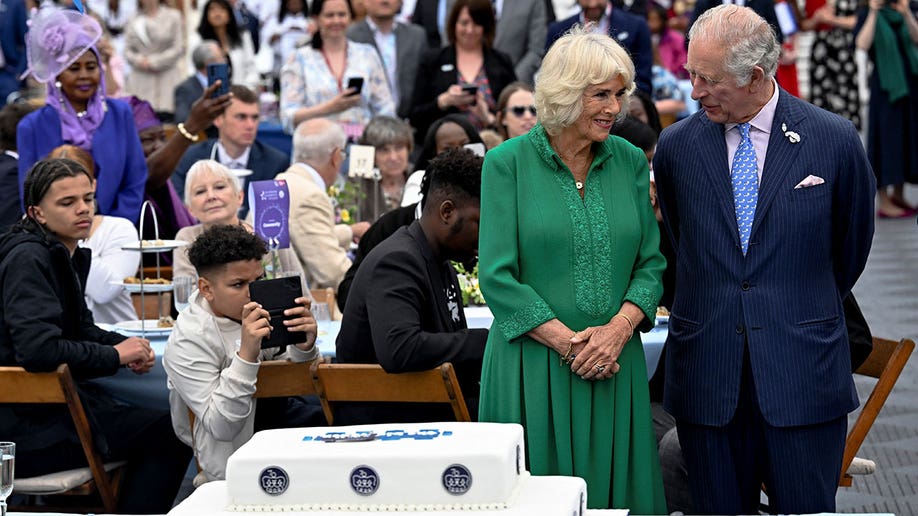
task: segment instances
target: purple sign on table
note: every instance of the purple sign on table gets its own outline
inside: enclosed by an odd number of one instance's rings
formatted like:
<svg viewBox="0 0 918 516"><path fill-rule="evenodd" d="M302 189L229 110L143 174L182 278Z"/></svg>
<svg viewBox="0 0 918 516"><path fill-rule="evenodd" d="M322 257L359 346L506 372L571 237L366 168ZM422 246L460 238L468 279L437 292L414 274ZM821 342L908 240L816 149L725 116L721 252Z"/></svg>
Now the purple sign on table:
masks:
<svg viewBox="0 0 918 516"><path fill-rule="evenodd" d="M253 213L254 230L268 245L269 249L289 248L290 240L288 224L289 210L289 192L285 180L250 181L248 188L249 206Z"/></svg>

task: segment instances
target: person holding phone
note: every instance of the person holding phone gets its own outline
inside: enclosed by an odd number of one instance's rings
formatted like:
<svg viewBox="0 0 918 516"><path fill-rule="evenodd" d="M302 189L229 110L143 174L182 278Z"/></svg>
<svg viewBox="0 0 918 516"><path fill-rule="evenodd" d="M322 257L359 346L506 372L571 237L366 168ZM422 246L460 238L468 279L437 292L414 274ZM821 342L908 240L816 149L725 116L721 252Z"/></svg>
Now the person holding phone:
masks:
<svg viewBox="0 0 918 516"><path fill-rule="evenodd" d="M375 115L395 115L395 105L379 55L372 45L347 41L346 30L354 14L349 0L314 0L309 11L316 21L317 30L308 46L301 47L281 70L281 117L286 132L291 133L302 121L320 117L327 118L343 125L349 137L356 138Z"/></svg>
<svg viewBox="0 0 918 516"><path fill-rule="evenodd" d="M254 400L259 362L274 359L302 362L318 359L319 352L316 346L317 324L310 310L310 301L306 296L295 299L298 306L284 310L284 323L290 332L305 332L306 341L281 348L262 349L262 340L271 334L270 314L259 303L250 300L249 285L263 276L262 258L268 249L261 238L238 225L217 225L203 232L187 250L198 276L198 289L191 294L189 307L179 314L163 356L163 365L167 374L173 430L180 440L193 447L201 472L195 477L194 485L225 478L227 458L258 430L271 428L324 426L325 419L317 400L298 397ZM189 409L195 416L193 428L189 419Z"/></svg>
<svg viewBox="0 0 918 516"><path fill-rule="evenodd" d="M455 0L447 21L448 46L429 51L423 58L418 70L411 111L409 116L412 126L416 128L417 143L421 145L423 137L433 122L447 114L460 113L466 117L478 131L495 125L496 99L505 87L516 80L513 64L507 56L492 47L495 36L496 23L491 0Z"/></svg>

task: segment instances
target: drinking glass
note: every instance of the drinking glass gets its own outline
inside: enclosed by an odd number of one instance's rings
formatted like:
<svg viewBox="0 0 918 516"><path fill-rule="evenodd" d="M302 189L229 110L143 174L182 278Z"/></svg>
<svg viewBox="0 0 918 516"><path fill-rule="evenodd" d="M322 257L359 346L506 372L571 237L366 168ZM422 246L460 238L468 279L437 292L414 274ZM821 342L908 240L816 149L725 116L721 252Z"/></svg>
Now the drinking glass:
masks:
<svg viewBox="0 0 918 516"><path fill-rule="evenodd" d="M330 307L329 307L328 303L322 302L317 302L312 304L311 309L313 315L317 321L330 321L331 319Z"/></svg>
<svg viewBox="0 0 918 516"><path fill-rule="evenodd" d="M0 442L0 515L5 516L7 511L6 499L11 493L13 489L14 470L15 458L15 443L11 442Z"/></svg>
<svg viewBox="0 0 918 516"><path fill-rule="evenodd" d="M173 278L173 298L175 307L178 312L180 312L187 308L190 302L190 296L196 287L197 279L193 276L178 276Z"/></svg>

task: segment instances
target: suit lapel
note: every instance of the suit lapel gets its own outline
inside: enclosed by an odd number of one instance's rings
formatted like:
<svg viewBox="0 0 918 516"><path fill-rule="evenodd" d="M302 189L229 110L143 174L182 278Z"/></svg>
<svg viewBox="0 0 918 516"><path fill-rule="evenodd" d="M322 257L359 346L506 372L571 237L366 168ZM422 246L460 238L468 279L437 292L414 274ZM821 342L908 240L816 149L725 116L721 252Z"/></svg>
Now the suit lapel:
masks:
<svg viewBox="0 0 918 516"><path fill-rule="evenodd" d="M250 170L254 170L254 165L261 161L262 153L259 145L257 141L252 144L250 148L249 155L246 167Z"/></svg>
<svg viewBox="0 0 918 516"><path fill-rule="evenodd" d="M789 94L780 89L779 98L771 130L765 162L763 170L754 220L750 235L754 235L757 228L760 224L774 200L776 195L781 188L785 177L793 167L802 143L792 143L782 128L782 124L786 124L787 130L796 132L805 140L805 136L801 130L801 126L804 116L801 110L790 100Z"/></svg>
<svg viewBox="0 0 918 516"><path fill-rule="evenodd" d="M727 151L723 125L712 122L703 113L700 117L700 129L696 134L694 147L700 155L702 167L702 174L708 181L717 198L721 213L729 222L731 227L736 228L736 220L730 171L726 161ZM738 231L734 231L733 236L739 246Z"/></svg>

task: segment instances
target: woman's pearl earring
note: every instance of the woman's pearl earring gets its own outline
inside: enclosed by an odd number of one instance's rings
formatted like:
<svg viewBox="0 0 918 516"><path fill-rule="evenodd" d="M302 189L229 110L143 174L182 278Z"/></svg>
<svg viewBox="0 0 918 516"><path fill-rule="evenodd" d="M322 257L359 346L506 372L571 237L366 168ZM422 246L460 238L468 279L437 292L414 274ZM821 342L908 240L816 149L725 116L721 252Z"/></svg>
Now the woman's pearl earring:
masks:
<svg viewBox="0 0 918 516"><path fill-rule="evenodd" d="M56 81L54 84L55 87L59 89L60 89L62 85L60 81Z"/></svg>

